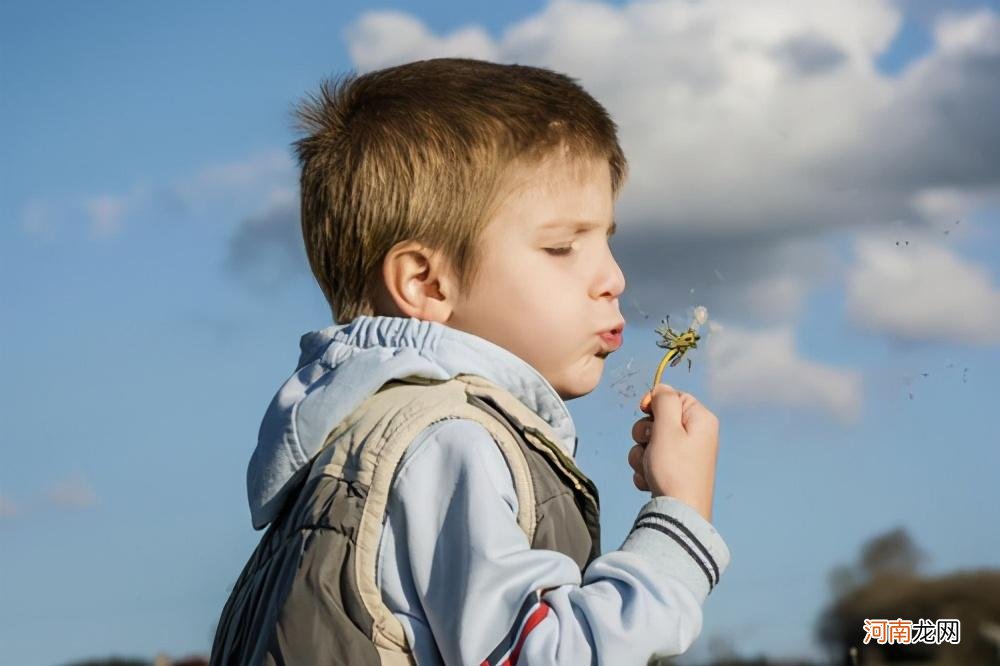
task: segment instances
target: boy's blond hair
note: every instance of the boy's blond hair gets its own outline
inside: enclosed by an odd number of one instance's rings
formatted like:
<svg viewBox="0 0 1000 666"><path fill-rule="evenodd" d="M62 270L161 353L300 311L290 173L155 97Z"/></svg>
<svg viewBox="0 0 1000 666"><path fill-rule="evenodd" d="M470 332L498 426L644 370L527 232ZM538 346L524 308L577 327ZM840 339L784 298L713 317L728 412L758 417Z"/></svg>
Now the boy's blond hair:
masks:
<svg viewBox="0 0 1000 666"><path fill-rule="evenodd" d="M603 107L570 77L542 68L458 58L442 58L413 62L363 74L323 80L318 95L310 95L295 109L299 128L308 134L294 143L301 168L301 226L309 263L339 325L361 315L375 315L374 287L380 283L383 258L399 242L411 239L440 252L454 271L463 293L475 283L480 258L478 239L509 186L516 165L535 166L551 155L608 160L613 194L618 195L628 168L617 138L617 127Z"/></svg>

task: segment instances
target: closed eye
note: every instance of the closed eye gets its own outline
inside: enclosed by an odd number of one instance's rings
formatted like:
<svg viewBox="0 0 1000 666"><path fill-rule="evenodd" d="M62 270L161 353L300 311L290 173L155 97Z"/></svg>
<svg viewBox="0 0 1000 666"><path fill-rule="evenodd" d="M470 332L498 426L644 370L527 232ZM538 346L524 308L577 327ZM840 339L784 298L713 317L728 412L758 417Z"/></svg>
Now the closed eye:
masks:
<svg viewBox="0 0 1000 666"><path fill-rule="evenodd" d="M556 248L543 248L546 252L554 256L568 256L573 249L574 249L572 245L564 247Z"/></svg>

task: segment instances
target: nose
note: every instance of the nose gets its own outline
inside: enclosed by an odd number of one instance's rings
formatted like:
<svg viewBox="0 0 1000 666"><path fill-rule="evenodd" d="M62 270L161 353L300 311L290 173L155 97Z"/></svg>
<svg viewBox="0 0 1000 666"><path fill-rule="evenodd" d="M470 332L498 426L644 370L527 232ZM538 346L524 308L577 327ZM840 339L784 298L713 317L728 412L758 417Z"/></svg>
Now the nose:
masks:
<svg viewBox="0 0 1000 666"><path fill-rule="evenodd" d="M626 285L626 279L623 272L614 257L609 246L607 248L601 263L600 273L598 277L596 290L597 298L609 297L616 300L625 289Z"/></svg>

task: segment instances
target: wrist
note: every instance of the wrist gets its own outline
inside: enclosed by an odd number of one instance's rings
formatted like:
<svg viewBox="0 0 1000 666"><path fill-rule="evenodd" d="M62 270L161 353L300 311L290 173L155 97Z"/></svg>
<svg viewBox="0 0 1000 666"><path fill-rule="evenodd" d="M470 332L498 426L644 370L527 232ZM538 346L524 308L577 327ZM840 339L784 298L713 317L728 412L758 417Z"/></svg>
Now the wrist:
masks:
<svg viewBox="0 0 1000 666"><path fill-rule="evenodd" d="M711 523L712 517L712 503L711 499L705 500L701 498L694 498L681 493L673 494L657 490L652 491L652 497L669 497L685 504L693 509L707 521Z"/></svg>

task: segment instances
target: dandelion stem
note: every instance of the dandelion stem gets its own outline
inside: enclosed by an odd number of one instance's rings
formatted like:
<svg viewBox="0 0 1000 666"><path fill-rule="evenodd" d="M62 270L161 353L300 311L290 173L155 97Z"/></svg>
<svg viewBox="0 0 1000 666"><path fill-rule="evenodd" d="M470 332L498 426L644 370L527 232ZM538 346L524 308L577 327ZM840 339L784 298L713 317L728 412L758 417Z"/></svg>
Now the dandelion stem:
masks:
<svg viewBox="0 0 1000 666"><path fill-rule="evenodd" d="M675 357L679 352L677 348L671 348L666 353L656 369L651 390L655 389L656 385L660 382L661 375L671 359Z"/></svg>

